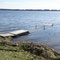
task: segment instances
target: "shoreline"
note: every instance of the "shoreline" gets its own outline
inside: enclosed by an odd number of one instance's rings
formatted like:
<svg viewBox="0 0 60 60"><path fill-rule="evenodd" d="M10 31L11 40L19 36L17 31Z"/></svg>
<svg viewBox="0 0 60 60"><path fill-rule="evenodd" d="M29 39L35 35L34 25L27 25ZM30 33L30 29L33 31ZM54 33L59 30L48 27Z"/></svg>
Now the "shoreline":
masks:
<svg viewBox="0 0 60 60"><path fill-rule="evenodd" d="M0 11L60 11L60 10L54 9L0 9Z"/></svg>
<svg viewBox="0 0 60 60"><path fill-rule="evenodd" d="M60 52L55 50L52 48L46 45L42 44L37 44L30 42L13 42L12 43L11 38L2 38L0 37L0 52L3 53L1 51L7 51L5 52L11 51L13 55L13 52L21 52L19 53L23 52L20 50L23 50L25 54L25 52L31 53L29 54L32 55L35 57L41 56L43 59L43 60L47 59L51 60L51 59L55 60L56 59L60 59ZM9 54L8 52L7 56ZM36 58L32 59L34 60ZM24 58L23 55L22 57ZM36 59L38 60L38 58ZM10 48L9 49L9 47L10 47ZM5 53L4 52L4 54L5 54ZM12 58L13 58L13 57L12 56ZM40 58L39 57L39 59L40 59ZM42 59L41 58L41 60L42 60Z"/></svg>

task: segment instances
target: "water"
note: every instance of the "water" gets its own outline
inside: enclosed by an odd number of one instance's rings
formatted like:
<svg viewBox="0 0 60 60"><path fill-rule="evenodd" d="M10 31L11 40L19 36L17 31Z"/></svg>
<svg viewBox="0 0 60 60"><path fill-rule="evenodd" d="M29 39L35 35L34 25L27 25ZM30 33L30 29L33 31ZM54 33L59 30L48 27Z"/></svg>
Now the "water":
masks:
<svg viewBox="0 0 60 60"><path fill-rule="evenodd" d="M38 26L43 26L43 24L54 24L54 26L52 27L47 27L44 31L42 27L41 29L34 31L36 32L33 32L28 35L19 37L13 40L14 41L31 41L37 43L43 43L48 45L54 48L55 49L60 49L60 11L0 11L0 33L4 33L16 30L25 29L30 31L30 32L34 29L35 29L36 24Z"/></svg>

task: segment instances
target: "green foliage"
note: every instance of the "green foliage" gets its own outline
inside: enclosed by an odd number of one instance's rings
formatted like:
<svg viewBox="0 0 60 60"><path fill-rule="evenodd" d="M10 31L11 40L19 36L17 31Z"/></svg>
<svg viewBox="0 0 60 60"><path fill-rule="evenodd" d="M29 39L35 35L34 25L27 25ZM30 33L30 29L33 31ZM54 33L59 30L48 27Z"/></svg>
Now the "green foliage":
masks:
<svg viewBox="0 0 60 60"><path fill-rule="evenodd" d="M55 58L53 58L55 55L54 56L54 51L48 47L43 45L37 45L30 42L26 43L28 42L15 42L15 43L10 41L10 38L1 38L0 36L0 60L55 60ZM52 58L53 59L48 59L51 57L52 55ZM58 57L57 59L59 59Z"/></svg>
<svg viewBox="0 0 60 60"><path fill-rule="evenodd" d="M9 37L0 37L0 42L11 42L9 41L13 38Z"/></svg>
<svg viewBox="0 0 60 60"><path fill-rule="evenodd" d="M0 50L0 60L37 60L41 59L41 57L39 58L35 55L28 53L30 52L25 51L22 49L18 51L17 48L18 50L19 48L20 47L7 46L0 46L0 49L4 49L2 50ZM9 51L11 50L17 50L17 51Z"/></svg>

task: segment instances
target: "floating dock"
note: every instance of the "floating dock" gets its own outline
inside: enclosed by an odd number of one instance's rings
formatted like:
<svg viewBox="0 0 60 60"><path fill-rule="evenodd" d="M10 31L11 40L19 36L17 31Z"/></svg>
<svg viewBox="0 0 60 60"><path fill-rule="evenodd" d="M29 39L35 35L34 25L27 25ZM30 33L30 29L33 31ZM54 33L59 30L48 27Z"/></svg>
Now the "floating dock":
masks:
<svg viewBox="0 0 60 60"><path fill-rule="evenodd" d="M13 31L8 33L4 33L0 34L0 37L15 37L23 35L25 35L29 34L29 31L27 30L16 30L18 31Z"/></svg>
<svg viewBox="0 0 60 60"><path fill-rule="evenodd" d="M53 24L44 24L44 26L53 26Z"/></svg>

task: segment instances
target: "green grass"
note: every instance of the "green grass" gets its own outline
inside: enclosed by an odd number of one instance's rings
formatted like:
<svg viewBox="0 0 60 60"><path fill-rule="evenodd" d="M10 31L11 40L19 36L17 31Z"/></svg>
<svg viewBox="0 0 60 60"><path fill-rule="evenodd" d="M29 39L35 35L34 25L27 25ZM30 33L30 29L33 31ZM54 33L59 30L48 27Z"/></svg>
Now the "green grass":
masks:
<svg viewBox="0 0 60 60"><path fill-rule="evenodd" d="M31 54L28 52L21 49L18 51L19 48L18 47L6 46L0 46L0 48L4 49L2 50L0 50L0 60L40 60L44 58L41 56L36 56L32 54ZM9 51L11 50L18 50L16 51ZM7 50L8 50L8 51L7 52Z"/></svg>
<svg viewBox="0 0 60 60"><path fill-rule="evenodd" d="M17 52L7 51L2 51L1 49L0 54L0 60L27 60L27 59L31 57L29 55L28 57L24 51Z"/></svg>
<svg viewBox="0 0 60 60"><path fill-rule="evenodd" d="M39 55L39 54L41 54L41 53L38 53L38 51L41 51L39 49L42 49L38 46L33 44L33 43L29 42L27 43L27 42L18 42L19 45L16 45L17 42L15 43L10 41L10 38L2 38L0 37L0 60L60 60L60 56L57 56L57 58L56 59L53 58L52 59L48 59L48 57L46 58L43 56L42 55ZM51 52L49 52L48 51L44 53L46 57L47 54L48 53L48 56L50 56L51 55ZM6 44L10 42L10 44ZM36 53L38 53L38 55ZM45 50L42 50L45 51ZM38 49L39 48L39 49ZM37 49L37 50L36 49ZM33 50L33 51L32 50Z"/></svg>

